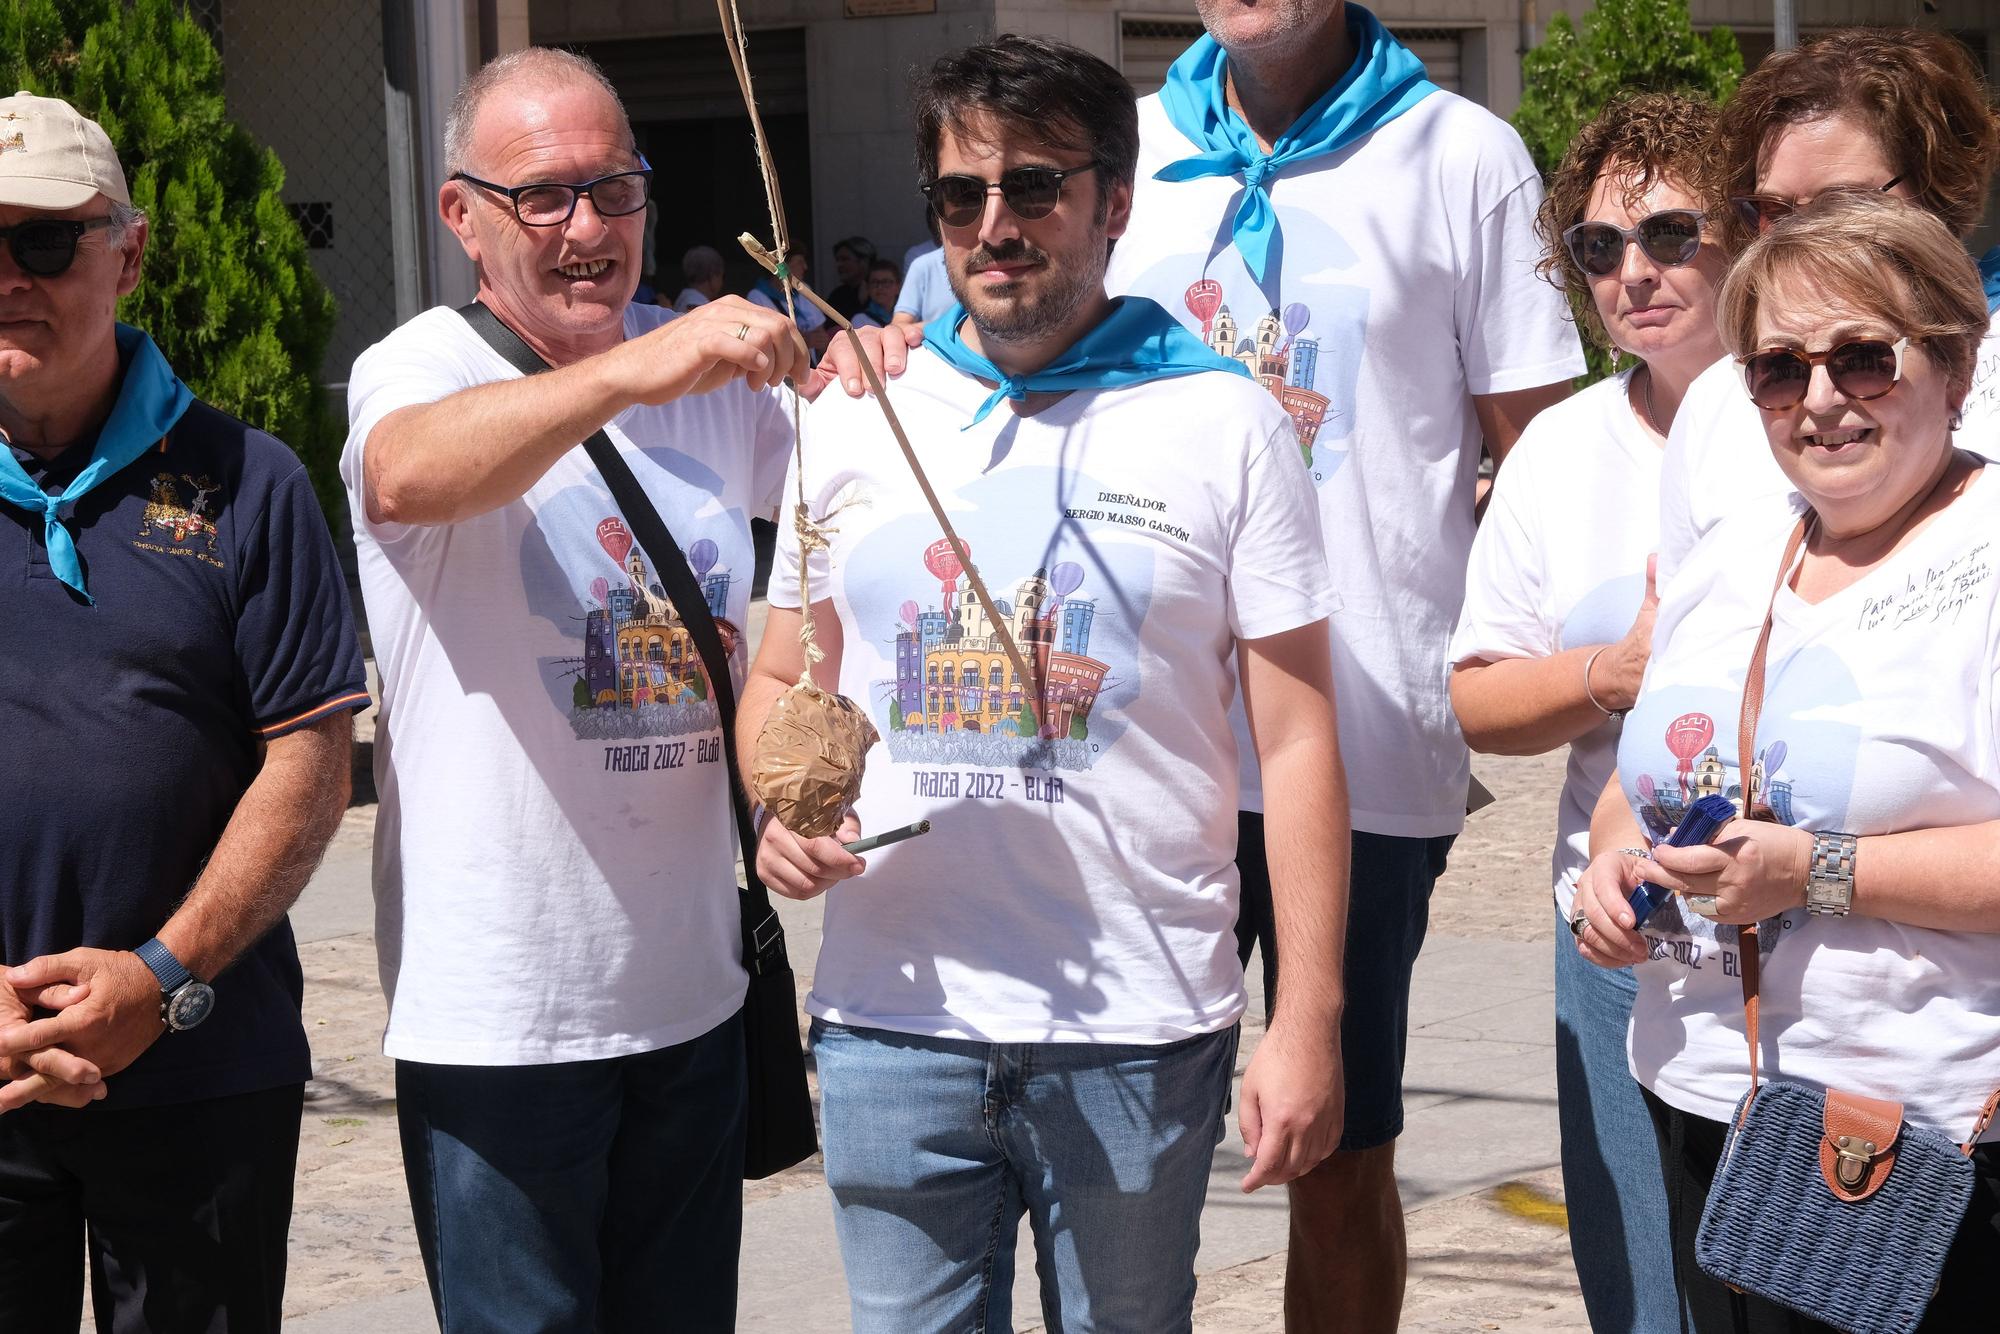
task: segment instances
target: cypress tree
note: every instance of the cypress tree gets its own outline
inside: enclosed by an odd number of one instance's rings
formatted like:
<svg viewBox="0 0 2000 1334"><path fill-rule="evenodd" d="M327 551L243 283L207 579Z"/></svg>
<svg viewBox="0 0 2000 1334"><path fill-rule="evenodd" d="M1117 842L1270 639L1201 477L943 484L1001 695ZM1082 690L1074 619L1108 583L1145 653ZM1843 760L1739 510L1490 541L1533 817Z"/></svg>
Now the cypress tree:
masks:
<svg viewBox="0 0 2000 1334"><path fill-rule="evenodd" d="M255 142L225 114L222 62L212 42L177 0L11 0L0 7L0 77L7 92L19 89L63 99L103 126L120 155L135 206L147 213L150 231L141 284L119 307L119 319L147 332L197 396L286 441L305 461L326 512L337 515L343 502L337 473L338 429L315 384L335 322L335 302L309 265L304 237L280 196L285 174L275 154Z"/></svg>

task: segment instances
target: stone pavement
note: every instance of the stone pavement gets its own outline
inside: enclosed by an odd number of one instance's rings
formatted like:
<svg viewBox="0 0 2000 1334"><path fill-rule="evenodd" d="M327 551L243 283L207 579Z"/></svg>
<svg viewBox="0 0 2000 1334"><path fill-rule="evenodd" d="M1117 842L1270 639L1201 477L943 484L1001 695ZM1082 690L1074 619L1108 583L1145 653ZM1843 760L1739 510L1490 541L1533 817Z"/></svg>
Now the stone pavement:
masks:
<svg viewBox="0 0 2000 1334"><path fill-rule="evenodd" d="M1561 759L1481 761L1480 772L1502 800L1474 816L1439 889L1414 993L1407 1079L1407 1127L1398 1155L1413 1264L1403 1329L1422 1331L1566 1331L1587 1329L1569 1261L1557 1172L1546 867ZM368 882L372 805L351 811L325 863L293 913L307 977L306 1018L316 1057L302 1141L286 1316L296 1334L407 1334L435 1330L401 1178L390 1064L378 1054L383 1007L376 976ZM741 1330L839 1331L847 1328L845 1296L826 1191L815 1162L747 1187ZM1279 1329L1286 1223L1282 1192L1241 1195L1242 1145L1233 1133L1218 1149L1204 1219L1195 1328L1205 1334L1244 1334ZM819 907L781 904L804 991L817 950ZM1024 1241L1015 1300L1017 1329L1039 1329L1031 1250ZM1246 1025L1239 1073L1261 1034L1261 997Z"/></svg>

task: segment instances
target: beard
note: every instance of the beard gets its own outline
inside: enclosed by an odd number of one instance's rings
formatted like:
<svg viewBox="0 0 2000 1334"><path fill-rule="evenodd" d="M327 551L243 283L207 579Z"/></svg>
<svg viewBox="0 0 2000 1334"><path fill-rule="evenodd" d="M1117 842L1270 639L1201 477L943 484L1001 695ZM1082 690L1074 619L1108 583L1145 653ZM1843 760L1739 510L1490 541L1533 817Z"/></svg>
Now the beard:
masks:
<svg viewBox="0 0 2000 1334"><path fill-rule="evenodd" d="M1067 258L1068 263L1051 263L1049 254L1017 238L996 248L980 247L969 254L961 267L946 269L950 287L983 340L1019 343L1036 341L1063 330L1089 302L1101 292L1106 263L1100 241L1095 248L1099 261L1091 264L1088 252ZM1025 261L1042 267L1027 277L1040 281L1041 289L1033 295L1013 290L993 291L973 281L973 275L994 264ZM1011 290L1025 287L1026 282L1018 280L1007 285Z"/></svg>

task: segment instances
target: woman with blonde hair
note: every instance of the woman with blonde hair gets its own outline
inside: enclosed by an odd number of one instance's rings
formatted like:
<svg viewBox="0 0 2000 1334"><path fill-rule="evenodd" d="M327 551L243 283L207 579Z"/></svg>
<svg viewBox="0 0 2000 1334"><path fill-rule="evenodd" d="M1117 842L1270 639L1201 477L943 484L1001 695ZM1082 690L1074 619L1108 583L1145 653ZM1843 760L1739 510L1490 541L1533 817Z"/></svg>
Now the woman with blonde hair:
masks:
<svg viewBox="0 0 2000 1334"><path fill-rule="evenodd" d="M1646 681L1622 731L1616 780L1596 812L1591 863L1579 881L1574 910L1582 956L1606 968L1637 966L1629 1052L1660 1141L1674 1243L1674 1273L1697 1331L1742 1334L1833 1329L1709 1274L1744 1262L1747 1245L1720 1228L1695 1241L1740 1100L1761 1079L1878 1102L1888 1133L1840 1142L1899 1190L1913 1129L1966 1141L1977 1185L1963 1218L1912 1216L1941 1228L1942 1270L1921 1331L1992 1330L1991 1276L2000 1258L2000 1150L1979 1112L2000 1081L2000 672L2000 479L1953 438L1990 320L1974 263L1939 217L1871 190L1832 192L1774 222L1743 254L1721 289L1721 329L1771 457L1790 487L1789 501L1728 513L1695 546L1660 601ZM1728 795L1761 818L1729 820L1711 846L1670 848L1659 841L1700 796ZM1918 1238L1898 1227L1875 1253L1851 1255L1851 1273L1804 1275L1806 1283L1849 1288L1912 1268ZM1641 924L1629 900L1645 880L1675 892ZM1803 1217L1764 1234L1763 1243L1810 1240L1815 1223ZM1821 1199L1820 1173L1809 1169L1808 1202Z"/></svg>

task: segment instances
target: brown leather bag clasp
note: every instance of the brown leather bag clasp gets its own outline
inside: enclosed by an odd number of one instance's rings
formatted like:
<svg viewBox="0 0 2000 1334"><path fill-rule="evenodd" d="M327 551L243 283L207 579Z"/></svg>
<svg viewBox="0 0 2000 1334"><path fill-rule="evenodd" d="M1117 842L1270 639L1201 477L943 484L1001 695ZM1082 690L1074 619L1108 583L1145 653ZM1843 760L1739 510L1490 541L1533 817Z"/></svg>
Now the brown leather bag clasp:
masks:
<svg viewBox="0 0 2000 1334"><path fill-rule="evenodd" d="M1862 1201L1880 1189L1894 1167L1903 1114L1902 1104L1829 1089L1826 1093L1822 1135L1818 1155L1822 1177L1837 1200Z"/></svg>

